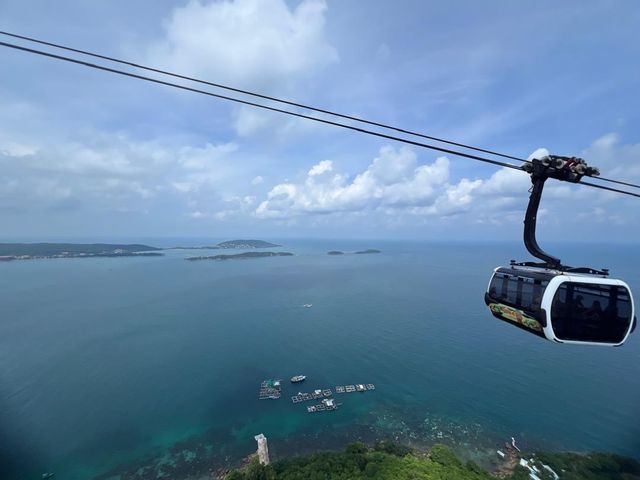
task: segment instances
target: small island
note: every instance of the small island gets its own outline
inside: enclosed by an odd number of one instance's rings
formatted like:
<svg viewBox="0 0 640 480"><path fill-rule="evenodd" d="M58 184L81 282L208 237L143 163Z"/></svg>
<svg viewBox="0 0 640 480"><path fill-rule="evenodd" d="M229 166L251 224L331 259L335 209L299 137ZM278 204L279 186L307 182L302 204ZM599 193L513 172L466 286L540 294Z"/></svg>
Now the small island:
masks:
<svg viewBox="0 0 640 480"><path fill-rule="evenodd" d="M190 250L225 249L251 249L270 248L279 247L282 245L275 244L261 240L246 240L241 239L237 240L232 240L219 243L215 245L185 246L168 247L167 249Z"/></svg>
<svg viewBox="0 0 640 480"><path fill-rule="evenodd" d="M267 257L282 256L293 256L293 253L287 252L246 252L238 254L224 254L209 256L188 257L185 259L190 261L209 260L228 260L239 259L237 260L246 259Z"/></svg>
<svg viewBox="0 0 640 480"><path fill-rule="evenodd" d="M340 251L332 250L334 251L330 251L326 253L329 255L344 255L344 252Z"/></svg>
<svg viewBox="0 0 640 480"><path fill-rule="evenodd" d="M101 243L91 244L45 243L0 243L0 261L43 259L74 258L117 257L148 256L163 256L163 254L158 252L159 248L140 244L105 244Z"/></svg>
<svg viewBox="0 0 640 480"><path fill-rule="evenodd" d="M355 254L376 254L381 253L381 251L376 249L369 249L361 251L356 251Z"/></svg>
<svg viewBox="0 0 640 480"><path fill-rule="evenodd" d="M282 245L275 244L261 240L234 240L222 242L216 245L217 248L232 248L236 249L257 248L268 248L279 247Z"/></svg>

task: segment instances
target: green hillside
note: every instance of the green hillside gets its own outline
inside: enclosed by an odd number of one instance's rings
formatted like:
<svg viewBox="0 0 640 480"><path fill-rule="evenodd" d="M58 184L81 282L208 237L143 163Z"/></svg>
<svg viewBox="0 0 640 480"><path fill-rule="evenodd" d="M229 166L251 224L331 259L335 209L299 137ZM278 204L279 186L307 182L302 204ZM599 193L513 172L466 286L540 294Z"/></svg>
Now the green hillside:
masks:
<svg viewBox="0 0 640 480"><path fill-rule="evenodd" d="M479 467L473 462L462 463L448 446L435 445L428 454L414 452L408 447L388 442L379 442L372 449L361 443L355 443L348 446L344 452L323 452L277 461L265 467L258 464L255 458L244 468L230 472L225 480L408 480L488 480L497 478ZM640 480L640 462L615 455L605 454L580 455L559 453L560 454L537 454L536 459L550 466L559 473L562 480L594 479L615 480ZM518 466L514 472L505 478L509 480L530 480L529 472ZM543 480L554 478L546 471L541 471L539 477Z"/></svg>

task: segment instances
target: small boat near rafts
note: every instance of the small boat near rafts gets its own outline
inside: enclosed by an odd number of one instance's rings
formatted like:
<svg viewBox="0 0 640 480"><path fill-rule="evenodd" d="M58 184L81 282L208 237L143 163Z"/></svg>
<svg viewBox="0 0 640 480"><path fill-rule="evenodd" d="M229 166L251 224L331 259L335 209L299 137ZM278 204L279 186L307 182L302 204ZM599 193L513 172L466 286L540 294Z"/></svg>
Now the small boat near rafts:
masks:
<svg viewBox="0 0 640 480"><path fill-rule="evenodd" d="M306 381L306 376L304 375L295 375L289 380L293 383L299 383L304 381L305 379Z"/></svg>

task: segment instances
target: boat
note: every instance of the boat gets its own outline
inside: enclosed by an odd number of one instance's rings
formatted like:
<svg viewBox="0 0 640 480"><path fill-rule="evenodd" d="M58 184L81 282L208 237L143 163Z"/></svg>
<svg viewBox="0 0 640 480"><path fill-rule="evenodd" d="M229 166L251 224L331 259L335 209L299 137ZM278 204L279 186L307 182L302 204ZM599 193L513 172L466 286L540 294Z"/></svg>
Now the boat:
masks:
<svg viewBox="0 0 640 480"><path fill-rule="evenodd" d="M306 378L306 376L304 375L294 375L296 376L291 377L290 381L293 383L298 383L303 382Z"/></svg>
<svg viewBox="0 0 640 480"><path fill-rule="evenodd" d="M41 478L43 479L41 480L46 480L51 478L56 474L54 473L43 473Z"/></svg>
<svg viewBox="0 0 640 480"><path fill-rule="evenodd" d="M314 305L310 304L303 304L303 307L306 308L310 308Z"/></svg>

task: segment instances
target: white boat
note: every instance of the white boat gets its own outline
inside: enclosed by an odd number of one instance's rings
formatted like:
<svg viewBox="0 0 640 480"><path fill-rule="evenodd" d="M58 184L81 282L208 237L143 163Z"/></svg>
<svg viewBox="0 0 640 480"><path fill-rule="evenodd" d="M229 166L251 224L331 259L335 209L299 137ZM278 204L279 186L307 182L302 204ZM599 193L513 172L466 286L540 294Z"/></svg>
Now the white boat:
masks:
<svg viewBox="0 0 640 480"><path fill-rule="evenodd" d="M304 375L296 375L292 377L291 377L290 381L293 383L297 383L302 382L306 379L306 376Z"/></svg>
<svg viewBox="0 0 640 480"><path fill-rule="evenodd" d="M303 304L303 307L306 308L310 308L314 305L310 304Z"/></svg>

